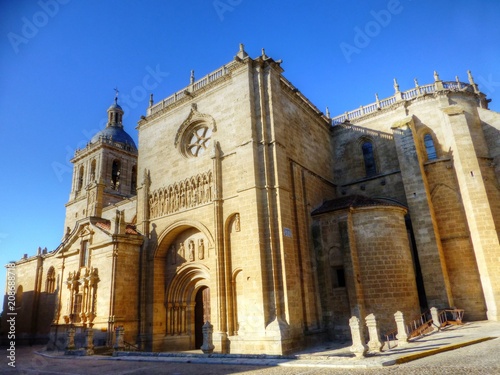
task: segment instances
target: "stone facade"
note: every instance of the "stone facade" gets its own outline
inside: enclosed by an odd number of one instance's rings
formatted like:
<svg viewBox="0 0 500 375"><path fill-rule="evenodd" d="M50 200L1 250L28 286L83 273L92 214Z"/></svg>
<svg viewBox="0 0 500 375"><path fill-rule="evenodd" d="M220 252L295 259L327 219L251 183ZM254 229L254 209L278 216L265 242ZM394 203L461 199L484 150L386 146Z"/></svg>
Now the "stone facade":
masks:
<svg viewBox="0 0 500 375"><path fill-rule="evenodd" d="M66 207L65 234L59 248L16 261L20 338L49 340L49 347L67 346L67 329L75 328L75 348L89 347L86 338L93 338L94 346L115 346L117 328L124 346L132 345L142 350L163 351L199 349L203 342L202 326L208 321L213 325L212 341L217 352L282 354L291 352L316 341L349 336L349 318L354 315L363 323L367 315L375 314L382 333L395 329L394 313L399 310L408 319L433 306L464 308L469 319L499 319L500 280L498 231L500 224L500 114L487 110L487 100L474 83L442 82L435 73L434 82L402 93L395 82L395 96L333 118L324 115L282 75L281 63L263 54L252 60L241 47L234 60L212 73L156 104L151 100L146 115L138 123L139 143L137 148L120 123L123 113L117 102L108 109L109 123L84 149L75 152L73 187Z"/></svg>

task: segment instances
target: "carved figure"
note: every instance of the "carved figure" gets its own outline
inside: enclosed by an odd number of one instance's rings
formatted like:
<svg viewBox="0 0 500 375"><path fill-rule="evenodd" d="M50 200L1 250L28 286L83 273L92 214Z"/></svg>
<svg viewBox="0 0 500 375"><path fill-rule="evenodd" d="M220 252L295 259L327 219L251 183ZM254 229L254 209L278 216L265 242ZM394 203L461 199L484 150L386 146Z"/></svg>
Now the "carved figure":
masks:
<svg viewBox="0 0 500 375"><path fill-rule="evenodd" d="M204 240L202 239L199 240L198 249L198 258L201 260L205 259L204 258Z"/></svg>
<svg viewBox="0 0 500 375"><path fill-rule="evenodd" d="M189 243L189 259L190 261L194 261L195 259L195 244L193 240L190 240Z"/></svg>
<svg viewBox="0 0 500 375"><path fill-rule="evenodd" d="M185 259L185 247L183 242L181 242L179 246L179 253L182 258Z"/></svg>
<svg viewBox="0 0 500 375"><path fill-rule="evenodd" d="M235 216L235 231L238 232L241 230L240 223L240 215L238 212Z"/></svg>

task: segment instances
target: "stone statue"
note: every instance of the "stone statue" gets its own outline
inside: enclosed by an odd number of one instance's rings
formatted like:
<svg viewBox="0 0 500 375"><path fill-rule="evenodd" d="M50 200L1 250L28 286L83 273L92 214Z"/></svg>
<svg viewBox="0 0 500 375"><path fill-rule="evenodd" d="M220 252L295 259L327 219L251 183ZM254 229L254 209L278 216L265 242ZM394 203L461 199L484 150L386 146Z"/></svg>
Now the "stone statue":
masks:
<svg viewBox="0 0 500 375"><path fill-rule="evenodd" d="M193 240L190 240L189 243L189 259L190 261L194 261L195 259L195 244Z"/></svg>
<svg viewBox="0 0 500 375"><path fill-rule="evenodd" d="M185 259L185 247L183 242L181 242L179 246L179 253L182 258Z"/></svg>
<svg viewBox="0 0 500 375"><path fill-rule="evenodd" d="M198 258L201 260L205 259L204 258L204 240L202 239L199 240L198 249Z"/></svg>

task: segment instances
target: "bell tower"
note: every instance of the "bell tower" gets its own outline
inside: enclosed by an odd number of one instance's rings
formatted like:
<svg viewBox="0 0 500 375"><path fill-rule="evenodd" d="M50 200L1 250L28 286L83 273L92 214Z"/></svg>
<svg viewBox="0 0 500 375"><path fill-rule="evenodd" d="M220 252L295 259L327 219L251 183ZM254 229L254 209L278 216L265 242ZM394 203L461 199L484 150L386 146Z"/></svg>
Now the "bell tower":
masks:
<svg viewBox="0 0 500 375"><path fill-rule="evenodd" d="M120 201L136 195L137 179L137 165L138 151L134 141L125 130L122 122L124 111L118 103L118 96L116 95L114 102L107 110L108 120L105 128L94 135L85 148L77 150L71 161L74 165L72 186L68 203L66 205L66 213L65 228L72 229L77 221L89 217L101 217L103 209Z"/></svg>

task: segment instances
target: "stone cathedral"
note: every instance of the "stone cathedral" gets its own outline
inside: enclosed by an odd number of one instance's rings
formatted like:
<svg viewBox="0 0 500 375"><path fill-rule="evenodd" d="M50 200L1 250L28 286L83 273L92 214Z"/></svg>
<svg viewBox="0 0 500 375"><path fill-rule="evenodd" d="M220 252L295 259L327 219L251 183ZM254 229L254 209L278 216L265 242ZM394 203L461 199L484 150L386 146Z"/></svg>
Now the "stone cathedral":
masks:
<svg viewBox="0 0 500 375"><path fill-rule="evenodd" d="M107 125L73 156L74 171L61 244L54 250L43 249L16 262L17 338L48 342L49 348L64 344L69 326L75 328L75 347L84 347L84 333L92 329L95 346L114 346L115 331L122 328L125 342L144 351L180 351L200 349L204 321L212 322L214 347L217 352L285 354L322 340L350 337L348 318L375 313L382 333L395 329L394 313L399 310L409 319L432 307L465 309L465 320L500 319L500 114L487 109L489 100L480 91L469 71L466 84L458 79L443 82L435 71L430 83L402 91L394 80L394 95L335 117L323 113L283 76L281 62L265 55L249 58L242 45L233 60L197 81L192 74L189 86L158 102L152 100L137 125L138 145L128 134L134 124L122 124L123 111L117 99L109 108Z"/></svg>

